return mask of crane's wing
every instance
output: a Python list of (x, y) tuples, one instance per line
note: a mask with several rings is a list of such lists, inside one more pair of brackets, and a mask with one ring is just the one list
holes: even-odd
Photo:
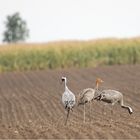
[(102, 93), (107, 95), (111, 97), (122, 94), (120, 92), (115, 90), (109, 90), (111, 89), (107, 90), (103, 90)]
[(75, 96), (70, 90), (66, 90), (62, 96), (62, 102), (66, 109), (68, 106), (70, 108), (74, 107), (75, 103)]
[(90, 101), (94, 98), (95, 90), (96, 89), (88, 88), (86, 89), (85, 89), (80, 93), (79, 98), (79, 102), (81, 99), (81, 103), (83, 101)]

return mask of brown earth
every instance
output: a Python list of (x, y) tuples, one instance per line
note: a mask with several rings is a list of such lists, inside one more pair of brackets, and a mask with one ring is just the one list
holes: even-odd
[[(6, 73), (0, 74), (0, 138), (2, 139), (7, 138), (11, 139), (26, 138), (34, 139), (39, 138), (49, 139), (53, 138), (58, 139), (66, 138), (77, 139), (87, 139), (92, 138), (101, 139), (105, 138), (116, 139), (125, 139), (132, 138), (130, 139), (140, 138), (140, 65), (131, 66), (127, 65), (125, 66), (108, 66), (97, 68), (76, 69), (44, 71), (26, 72), (18, 72)], [(107, 89), (115, 89), (121, 91), (124, 95), (124, 104), (132, 106), (134, 113), (131, 115), (129, 115), (128, 111), (122, 108), (117, 104), (113, 106), (109, 105), (106, 105), (102, 102), (93, 101), (92, 106), (92, 112), (90, 115), (89, 108), (89, 104), (86, 105), (86, 121), (87, 122), (83, 123), (83, 106), (75, 107), (73, 112), (71, 112), (68, 122), (66, 126), (64, 124), (66, 113), (63, 106), (61, 102), (61, 98), (64, 88), (60, 81), (62, 76), (66, 76), (68, 79), (68, 86), (70, 90), (74, 92), (76, 97), (82, 89), (89, 87), (94, 87), (96, 77), (101, 77), (105, 81), (100, 88)], [(111, 110), (114, 110), (112, 115)]]

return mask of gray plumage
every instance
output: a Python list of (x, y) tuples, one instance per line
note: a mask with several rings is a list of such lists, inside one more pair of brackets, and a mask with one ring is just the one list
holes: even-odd
[(95, 89), (90, 88), (86, 88), (88, 89), (85, 89), (79, 94), (78, 105), (83, 105), (93, 100), (94, 98), (95, 93)]
[(127, 109), (130, 114), (134, 113), (133, 112), (132, 108), (129, 106), (124, 105), (123, 100), (123, 94), (121, 92), (114, 90), (103, 90), (99, 96), (99, 100), (103, 101), (104, 102), (109, 103), (113, 105), (116, 103), (118, 103), (122, 106), (120, 107)]
[(103, 82), (100, 78), (97, 78), (96, 81), (95, 88), (94, 89), (90, 88), (87, 88), (81, 91), (79, 95), (78, 102), (78, 107), (80, 105), (84, 105), (84, 123), (85, 121), (85, 105), (86, 103), (90, 103), (90, 113), (91, 111), (91, 101), (95, 99), (96, 99), (96, 98), (98, 94), (97, 95), (98, 89), (98, 85)]
[(87, 103), (92, 101), (93, 100), (99, 95), (98, 90), (98, 85), (103, 82), (99, 77), (98, 79), (97, 77), (96, 82), (94, 90), (93, 88), (87, 88), (81, 91), (79, 95), (78, 101), (78, 105), (83, 105)]

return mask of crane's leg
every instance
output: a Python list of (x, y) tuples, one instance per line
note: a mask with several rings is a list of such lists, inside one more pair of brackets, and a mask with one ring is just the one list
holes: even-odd
[(90, 122), (91, 120), (91, 103), (93, 102), (88, 103), (90, 104), (90, 114), (89, 112)]
[(70, 109), (68, 107), (67, 114), (66, 121), (65, 122), (65, 126), (67, 124), (68, 116), (69, 118)]
[(85, 103), (84, 106), (84, 118), (83, 122), (85, 123)]
[(105, 115), (105, 110), (104, 112), (105, 108), (104, 110), (105, 106), (106, 105), (103, 105), (102, 112), (103, 115)]
[(114, 112), (111, 106), (111, 116), (114, 115)]

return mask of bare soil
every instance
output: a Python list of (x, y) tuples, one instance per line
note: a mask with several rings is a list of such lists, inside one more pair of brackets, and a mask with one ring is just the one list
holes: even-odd
[[(100, 139), (107, 139), (105, 138), (114, 139), (140, 139), (140, 65), (127, 65), (123, 66), (107, 66), (96, 68), (71, 69), (59, 70), (54, 70), (22, 72), (16, 72), (4, 73), (0, 74), (0, 139), (17, 139), (19, 138), (24, 139), (52, 139), (50, 138), (59, 139), (89, 139), (93, 138)], [(113, 106), (107, 105), (102, 102), (96, 101), (92, 102), (91, 115), (89, 109), (89, 104), (86, 105), (86, 121), (87, 122), (83, 123), (83, 106), (75, 107), (73, 111), (70, 115), (68, 122), (66, 126), (64, 124), (66, 116), (66, 112), (62, 104), (61, 99), (64, 90), (64, 86), (61, 82), (61, 76), (66, 76), (68, 79), (68, 86), (70, 90), (74, 92), (77, 97), (81, 90), (88, 87), (94, 88), (95, 84), (95, 79), (98, 77), (102, 78), (105, 82), (101, 86), (102, 89), (113, 89), (118, 90), (123, 93), (124, 97), (124, 103), (132, 107), (134, 112), (131, 116), (128, 111), (122, 108), (117, 104)]]

